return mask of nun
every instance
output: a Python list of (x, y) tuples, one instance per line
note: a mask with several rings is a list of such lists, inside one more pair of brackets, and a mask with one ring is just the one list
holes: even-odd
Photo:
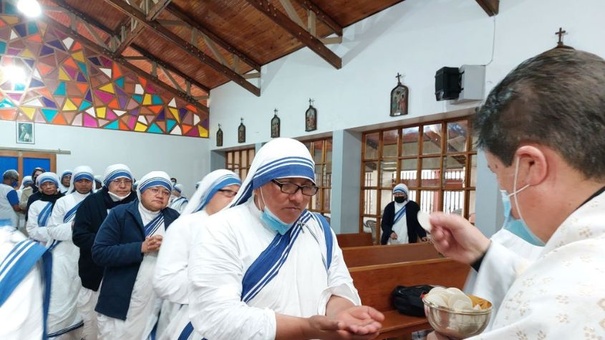
[(94, 309), (97, 303), (98, 291), (103, 275), (103, 267), (96, 265), (93, 260), (91, 252), (94, 240), (101, 224), (107, 216), (109, 211), (115, 207), (136, 200), (136, 193), (132, 191), (133, 176), (129, 167), (123, 164), (112, 164), (105, 169), (102, 188), (84, 199), (77, 211), (74, 222), (73, 236), (72, 241), (79, 249), (78, 272), (82, 285), (78, 299), (78, 308), (84, 322), (82, 338), (89, 340), (96, 340), (98, 331), (96, 322), (97, 318)]
[(417, 217), (420, 209), (417, 203), (409, 199), (409, 192), (408, 188), (404, 183), (399, 183), (393, 189), (394, 201), (390, 202), (384, 209), (381, 224), (382, 233), (381, 244), (399, 244), (416, 243), (420, 241), (427, 241), (427, 236), (426, 231), (421, 227)]
[(46, 172), (39, 175), (36, 180), (37, 187), (39, 188), (39, 199), (32, 203), (28, 211), (28, 217), (26, 227), (29, 237), (37, 241), (46, 246), (50, 242), (50, 237), (48, 233), (48, 226), (53, 207), (56, 201), (64, 195), (58, 191), (59, 185), (59, 178), (54, 172)]
[(195, 331), (209, 339), (302, 339), (306, 338), (357, 339), (370, 339), (377, 336), (384, 316), (372, 307), (362, 306), (332, 229), (322, 216), (305, 210), (311, 199), (318, 191), (315, 181), (313, 160), (305, 145), (293, 139), (277, 138), (265, 144), (256, 155), (247, 176), (229, 208), (208, 217), (201, 226), (192, 246), (189, 267), (189, 297), (191, 322)]
[(180, 218), (175, 221), (167, 231), (163, 241), (156, 266), (155, 277), (153, 281), (156, 292), (164, 300), (158, 330), (165, 328), (164, 332), (159, 333), (159, 339), (199, 339), (203, 337), (194, 331), (189, 319), (188, 276), (189, 256), (191, 251), (192, 243), (205, 219), (229, 205), (239, 190), (241, 183), (240, 177), (230, 170), (220, 169), (210, 173), (203, 178), (190, 203), (185, 209)]
[(47, 229), (49, 237), (49, 249), (53, 255), (53, 265), (50, 304), (48, 318), (48, 336), (57, 339), (81, 339), (83, 320), (77, 309), (77, 298), (82, 286), (78, 276), (77, 264), (79, 255), (78, 249), (72, 242), (73, 224), (77, 210), (86, 197), (93, 193), (93, 183), (94, 179), (92, 169), (88, 166), (78, 166), (73, 170), (67, 195), (57, 200), (54, 206)]
[(97, 265), (104, 267), (103, 282), (101, 286), (98, 301), (95, 309), (98, 313), (98, 339), (145, 339), (150, 336), (158, 318), (161, 302), (154, 291), (152, 281), (159, 250), (166, 230), (180, 215), (168, 206), (172, 185), (169, 175), (162, 171), (152, 171), (141, 178), (137, 190), (138, 200), (116, 207), (111, 210), (99, 229), (92, 250), (93, 259)]

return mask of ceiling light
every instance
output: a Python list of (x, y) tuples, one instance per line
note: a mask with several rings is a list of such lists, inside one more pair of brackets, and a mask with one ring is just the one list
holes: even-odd
[(26, 80), (26, 73), (24, 69), (22, 67), (11, 65), (12, 66), (7, 66), (4, 68), (5, 80), (10, 82), (14, 85), (20, 84), (24, 84)]
[(17, 4), (17, 8), (26, 16), (31, 18), (40, 16), (41, 12), (41, 7), (37, 0), (18, 0)]

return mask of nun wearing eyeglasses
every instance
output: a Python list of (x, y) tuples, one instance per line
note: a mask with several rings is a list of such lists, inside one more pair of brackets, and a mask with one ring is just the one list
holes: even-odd
[(167, 207), (172, 185), (169, 175), (162, 171), (152, 171), (141, 178), (137, 190), (138, 200), (113, 208), (99, 229), (92, 250), (92, 257), (96, 264), (105, 268), (101, 287), (96, 307), (99, 339), (146, 339), (151, 333), (157, 321), (161, 302), (153, 290), (152, 280), (155, 266), (166, 228), (179, 217), (178, 212)]
[(190, 289), (190, 316), (194, 329), (206, 338), (214, 340), (227, 339), (370, 339), (377, 336), (384, 316), (374, 308), (361, 306), (361, 302), (329, 224), (319, 215), (305, 210), (311, 198), (318, 190), (314, 181), (314, 162), (307, 148), (295, 139), (276, 138), (264, 145), (255, 156), (248, 174), (230, 208), (208, 217), (199, 232), (192, 247), (189, 267)]
[(118, 163), (110, 165), (106, 168), (102, 179), (103, 187), (99, 190), (85, 198), (77, 211), (74, 222), (72, 241), (79, 249), (78, 272), (82, 285), (78, 298), (78, 309), (83, 318), (84, 324), (81, 337), (87, 340), (96, 340), (98, 331), (96, 320), (98, 316), (94, 310), (98, 297), (98, 292), (103, 276), (103, 267), (97, 265), (92, 258), (92, 248), (97, 233), (101, 225), (107, 216), (110, 210), (120, 205), (126, 204), (137, 199), (136, 193), (132, 191), (132, 182), (133, 178), (130, 168), (126, 165)]
[[(189, 319), (188, 276), (189, 257), (193, 241), (196, 237), (201, 225), (206, 218), (221, 210), (230, 204), (240, 188), (241, 182), (240, 177), (230, 170), (220, 169), (212, 172), (205, 176), (180, 217), (167, 231), (160, 250), (153, 283), (157, 294), (165, 300), (163, 304), (158, 325), (159, 339), (193, 339), (198, 340), (203, 337), (194, 331)], [(164, 328), (165, 332), (159, 332)]]

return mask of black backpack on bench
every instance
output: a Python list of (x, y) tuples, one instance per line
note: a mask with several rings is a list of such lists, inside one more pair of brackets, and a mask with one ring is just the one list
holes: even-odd
[(422, 301), (422, 296), (430, 291), (435, 286), (427, 285), (418, 285), (414, 286), (397, 286), (391, 294), (392, 305), (399, 313), (412, 316), (423, 317), (425, 316), (424, 305)]

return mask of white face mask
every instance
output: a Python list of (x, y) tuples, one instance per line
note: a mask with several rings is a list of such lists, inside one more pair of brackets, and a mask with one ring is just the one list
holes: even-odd
[[(517, 156), (515, 159), (515, 167), (513, 187), (513, 193), (507, 194), (507, 198), (514, 197), (514, 201), (515, 207), (519, 215), (519, 220), (522, 225), (526, 226), (526, 231), (529, 233), (531, 241), (519, 235), (521, 237), (527, 241), (535, 245), (539, 245), (540, 246), (545, 244), (538, 237), (534, 235), (530, 228), (528, 227), (523, 218), (518, 201), (517, 195), (522, 191), (531, 186), (528, 184), (517, 190), (517, 183), (519, 167), (519, 159)], [(511, 211), (509, 216), (514, 219)]]

